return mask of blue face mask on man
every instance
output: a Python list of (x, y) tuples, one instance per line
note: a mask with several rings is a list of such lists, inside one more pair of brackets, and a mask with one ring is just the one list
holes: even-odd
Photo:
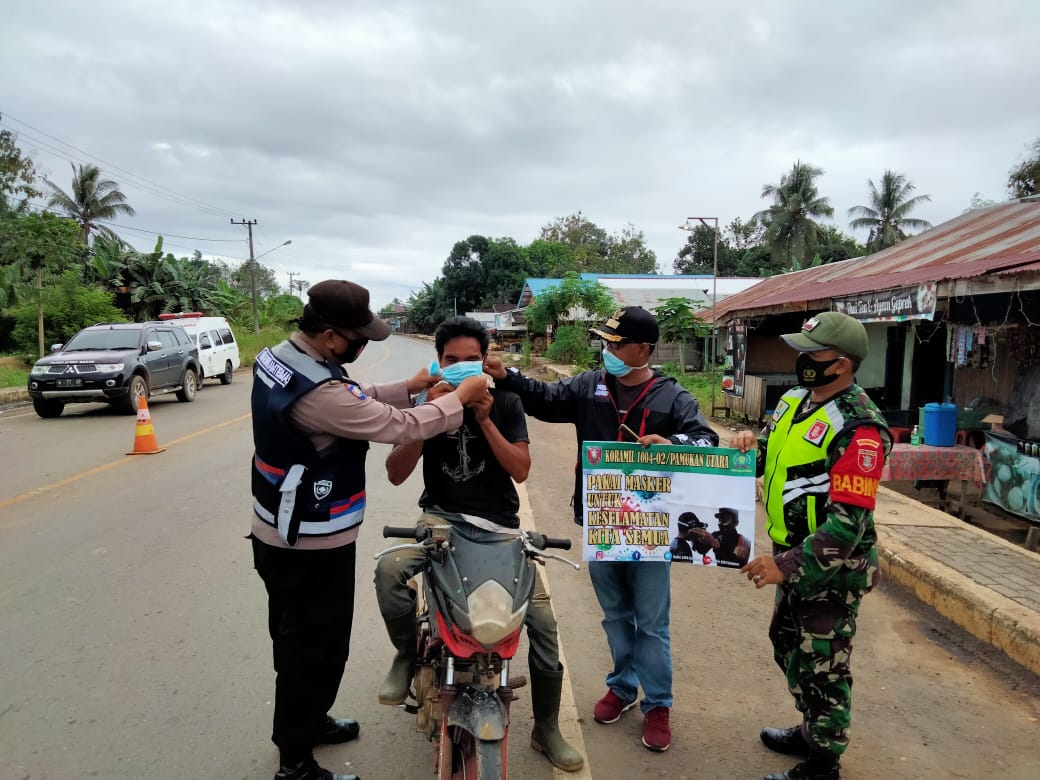
[(463, 361), (442, 367), (441, 374), (442, 379), (457, 388), (466, 378), (473, 376), (479, 376), (483, 374), (483, 361)]
[(624, 377), (637, 368), (645, 368), (648, 364), (638, 367), (632, 367), (616, 356), (609, 350), (604, 350), (603, 353), (604, 366), (607, 372), (616, 377)]

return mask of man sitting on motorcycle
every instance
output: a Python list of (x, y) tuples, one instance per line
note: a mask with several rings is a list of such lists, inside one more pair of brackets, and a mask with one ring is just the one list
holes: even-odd
[[(519, 499), (513, 481), (524, 482), (531, 467), (525, 414), (517, 395), (494, 389), (484, 402), (466, 411), (462, 425), (457, 431), (394, 447), (386, 462), (389, 479), (395, 485), (403, 483), (423, 457), (424, 490), (418, 504), (423, 510), (418, 525), (468, 524), (467, 534), (519, 528)], [(582, 756), (564, 740), (557, 727), (563, 674), (559, 658), (557, 623), (540, 572), (525, 619), (529, 640), (529, 662), (535, 723), (531, 739), (532, 747), (545, 754), (554, 765), (567, 771), (577, 771), (585, 765)], [(416, 661), (416, 597), (407, 582), (421, 570), (426, 555), (420, 550), (405, 550), (381, 558), (376, 566), (375, 583), (379, 607), (396, 652), (391, 667), (379, 693), (380, 704), (401, 705), (408, 695)], [(480, 375), (490, 339), (482, 324), (471, 318), (459, 316), (447, 320), (436, 330), (435, 344), (444, 382), (430, 389), (431, 398), (451, 390), (469, 376)]]

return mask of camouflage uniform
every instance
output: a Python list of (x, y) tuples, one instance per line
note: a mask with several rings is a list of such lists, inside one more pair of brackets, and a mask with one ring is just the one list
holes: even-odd
[(802, 733), (811, 747), (838, 757), (847, 749), (851, 701), (850, 659), (860, 599), (880, 581), (873, 514), (877, 481), (892, 444), (883, 415), (858, 385), (852, 385), (822, 404), (806, 410), (809, 391), (799, 387), (786, 394), (758, 438), (760, 471), (765, 477), (765, 497), (775, 560), (785, 578), (777, 588), (774, 612), (769, 631), (776, 662), (784, 672), (803, 721)]

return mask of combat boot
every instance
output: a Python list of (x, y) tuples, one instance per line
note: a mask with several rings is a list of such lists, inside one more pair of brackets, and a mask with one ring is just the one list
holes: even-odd
[(831, 754), (825, 755), (812, 755), (807, 760), (784, 772), (768, 775), (764, 780), (840, 780), (839, 756)]
[(558, 718), (562, 689), (563, 669), (561, 665), (557, 671), (543, 670), (531, 665), (532, 705), (535, 722), (531, 737), (531, 747), (544, 754), (553, 765), (565, 771), (572, 772), (580, 770), (584, 765), (584, 759), (574, 748), (567, 743), (559, 731)]
[(379, 691), (378, 697), (379, 703), (389, 705), (401, 705), (408, 695), (414, 673), (417, 649), (417, 631), (415, 615), (412, 611), (400, 617), (384, 620), (390, 640), (396, 650), (390, 669)]
[(808, 756), (811, 750), (805, 739), (800, 726), (782, 729), (770, 727), (763, 728), (760, 734), (760, 738), (764, 745), (772, 751), (787, 755)]

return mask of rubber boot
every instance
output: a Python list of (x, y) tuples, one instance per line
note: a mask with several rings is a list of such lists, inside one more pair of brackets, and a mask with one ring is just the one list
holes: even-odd
[(390, 640), (396, 651), (389, 671), (379, 691), (378, 697), (379, 703), (387, 705), (401, 705), (408, 695), (414, 673), (416, 658), (417, 630), (414, 612), (410, 612), (400, 617), (384, 620)]
[(580, 770), (584, 765), (584, 759), (574, 748), (567, 743), (559, 731), (558, 720), (562, 686), (563, 672), (562, 665), (555, 672), (539, 669), (532, 665), (530, 669), (532, 690), (532, 706), (535, 722), (531, 737), (531, 747), (544, 754), (553, 765), (565, 771), (571, 772)]

